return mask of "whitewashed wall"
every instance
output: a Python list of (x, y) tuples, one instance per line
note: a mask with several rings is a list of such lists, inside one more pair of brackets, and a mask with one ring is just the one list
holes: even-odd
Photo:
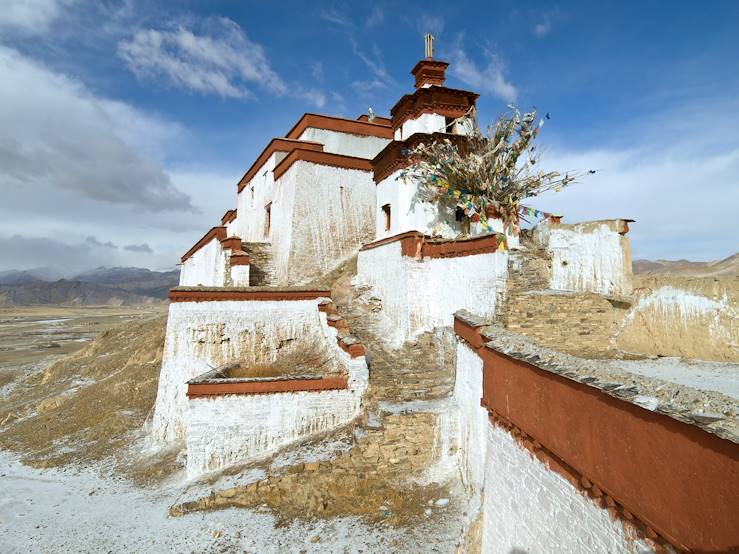
[(293, 195), (284, 202), (292, 202), (293, 208), (290, 220), (276, 213), (274, 218), (273, 251), (276, 277), (279, 284), (301, 284), (311, 281), (337, 266), (341, 261), (353, 255), (361, 244), (372, 241), (375, 200), (375, 187), (371, 172), (322, 165), (300, 160), (294, 163), (278, 181), (274, 197)]
[(250, 283), (249, 279), (250, 273), (250, 265), (232, 265), (230, 268), (231, 286), (238, 287), (247, 287)]
[(547, 246), (552, 258), (552, 274), (550, 284), (551, 289), (581, 292), (592, 292), (609, 295), (630, 295), (632, 291), (631, 249), (629, 239), (619, 233), (616, 219), (611, 221), (593, 222), (572, 225), (543, 223), (536, 227), (535, 236), (540, 243)]
[[(275, 198), (273, 169), (286, 156), (287, 152), (274, 152), (258, 170), (253, 178), (242, 190), (238, 195), (237, 208), (237, 217), (233, 222), (236, 235), (242, 237), (243, 242), (269, 242), (271, 237), (265, 235), (265, 206), (272, 202), (272, 227), (274, 231), (274, 219), (276, 214), (290, 214), (293, 206), (285, 203), (286, 199), (284, 194)], [(229, 237), (232, 232), (229, 228)]]
[(335, 331), (324, 324), (325, 315), (318, 313), (318, 300), (296, 301), (234, 301), (178, 302), (170, 304), (164, 350), (151, 433), (159, 440), (172, 441), (184, 437), (187, 397), (187, 381), (210, 370), (232, 362), (240, 361), (246, 364), (266, 364), (274, 362), (281, 347), (289, 343), (295, 347), (315, 339), (326, 341), (327, 347), (335, 348)]
[(352, 134), (323, 129), (309, 127), (305, 129), (298, 139), (301, 140), (322, 143), (324, 146), (324, 152), (369, 159), (374, 158), (391, 140), (379, 137)]
[(198, 250), (182, 264), (179, 282), (180, 286), (223, 286), (225, 277), (226, 255), (220, 241), (216, 237)]
[(467, 309), (483, 317), (495, 317), (498, 298), (506, 289), (508, 252), (475, 255), (451, 258), (416, 260), (402, 255), (399, 241), (359, 252), (357, 283), (371, 286), (375, 295), (382, 300), (382, 314), (386, 327), (386, 334), (393, 345), (398, 346), (417, 333), (437, 327), (452, 325), (454, 312), (461, 309)]
[(471, 118), (463, 118), (456, 122), (454, 126), (446, 130), (446, 117), (438, 114), (424, 113), (414, 119), (410, 119), (406, 121), (394, 132), (394, 140), (404, 140), (417, 133), (421, 133), (428, 134), (438, 132), (447, 132), (453, 134), (465, 135), (470, 133), (474, 127)]
[(566, 480), (530, 454), (505, 429), (487, 424), (487, 437), (483, 515), (483, 552), (492, 554), (565, 552), (589, 554), (594, 553), (613, 554), (617, 553), (652, 552), (648, 544), (631, 537), (619, 521), (613, 521), (607, 510), (598, 507)]
[(488, 414), (486, 409), (481, 407), (483, 363), (481, 358), (465, 343), (458, 341), (457, 347), (456, 372), (454, 398), (460, 412), (460, 459), (460, 469), (463, 483), (475, 495), (479, 495), (483, 491), (486, 454), (486, 438), (488, 423)]
[(293, 442), (347, 423), (359, 415), (362, 396), (367, 384), (367, 370), (364, 358), (352, 360), (345, 355), (348, 364), (355, 365), (350, 372), (349, 390), (308, 391), (285, 393), (246, 395), (230, 395), (189, 399), (187, 421), (187, 472), (190, 477), (242, 463), (267, 455)]
[[(398, 170), (377, 184), (376, 193), (375, 232), (375, 241), (409, 231), (418, 231), (428, 235), (451, 239), (459, 237), (464, 231), (462, 224), (456, 221), (453, 214), (453, 207), (451, 213), (442, 213), (437, 205), (422, 201), (417, 196), (419, 187), (416, 181), (409, 178), (404, 179), (400, 178), (401, 170)], [(481, 224), (472, 222), (469, 228), (469, 236), (480, 236), (490, 233)], [(389, 203), (391, 209), (391, 225), (389, 230), (385, 229), (385, 216), (381, 208)], [(509, 247), (515, 247), (519, 245), (518, 233), (506, 232)], [(490, 219), (494, 232), (504, 233), (503, 222), (499, 219)]]

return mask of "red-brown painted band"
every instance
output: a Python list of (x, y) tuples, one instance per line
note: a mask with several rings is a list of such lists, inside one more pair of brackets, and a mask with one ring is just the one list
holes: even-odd
[[(389, 127), (391, 126), (391, 119), (386, 117), (380, 116), (375, 116), (374, 120), (370, 122), (373, 123)], [(356, 118), (358, 121), (369, 122), (369, 117), (367, 114), (363, 114)]]
[(302, 160), (317, 164), (349, 169), (365, 171), (372, 171), (372, 166), (370, 160), (320, 151), (315, 151), (300, 149), (298, 148), (291, 151), (274, 169), (274, 179), (277, 180), (297, 161)]
[(264, 381), (256, 381), (221, 383), (200, 383), (188, 384), (187, 396), (191, 398), (237, 394), (242, 395), (309, 391), (344, 390), (348, 388), (348, 379), (345, 375), (336, 377), (325, 377), (310, 379), (279, 379)]
[(316, 128), (357, 135), (373, 136), (383, 138), (392, 139), (393, 135), (392, 129), (380, 117), (380, 121), (370, 122), (361, 120), (355, 120), (316, 114), (306, 113), (285, 136), (291, 139), (298, 139), (307, 128)]
[(442, 140), (449, 140), (455, 144), (462, 154), (464, 153), (465, 145), (469, 139), (465, 136), (438, 132), (436, 133), (417, 133), (402, 141), (393, 141), (386, 145), (384, 149), (379, 152), (372, 161), (373, 177), (375, 183), (379, 183), (396, 171), (409, 166), (412, 161), (407, 153), (412, 150), (422, 143), (427, 144)]
[(227, 211), (226, 211), (222, 217), (221, 222), (222, 226), (226, 226), (229, 223), (236, 219), (237, 215), (237, 211), (236, 209), (232, 209)]
[[(735, 522), (739, 510), (739, 445), (693, 426), (611, 396), (601, 391), (507, 356), (484, 346), (476, 350), (483, 360), (483, 404), (492, 412), (502, 417), (583, 476), (593, 485), (674, 546), (698, 552), (720, 552), (739, 551), (739, 527)], [(460, 337), (474, 345), (479, 343), (476, 330), (464, 322), (456, 321), (455, 329)]]
[(368, 250), (396, 242), (400, 242), (402, 255), (418, 259), (430, 258), (435, 259), (461, 257), (496, 252), (500, 243), (498, 235), (488, 235), (462, 240), (443, 240), (433, 239), (417, 231), (410, 231), (363, 245), (359, 251)]
[(221, 240), (222, 248), (231, 250), (236, 251), (241, 249), (241, 244), (242, 242), (240, 237), (236, 237), (232, 236)]
[(401, 127), (405, 121), (415, 118), (429, 108), (438, 113), (442, 110), (465, 113), (476, 104), (479, 94), (458, 89), (453, 89), (440, 86), (433, 86), (426, 88), (418, 88), (414, 93), (405, 95), (399, 100), (391, 110), (392, 124), (393, 131)]
[(242, 251), (240, 251), (231, 255), (230, 260), (230, 266), (239, 266), (250, 265), (250, 259), (249, 254)]
[(222, 240), (226, 239), (226, 227), (222, 226), (218, 226), (210, 229), (186, 254), (182, 256), (181, 261), (183, 263), (196, 252), (212, 240), (217, 239)]
[(350, 345), (346, 344), (343, 340), (339, 340), (339, 346), (350, 355), (351, 358), (355, 358), (360, 357), (365, 355), (366, 351), (364, 346), (359, 343), (355, 343)]
[(262, 166), (266, 163), (270, 156), (276, 152), (289, 152), (297, 147), (306, 150), (322, 151), (324, 146), (320, 143), (308, 141), (303, 141), (287, 138), (274, 138), (268, 144), (262, 152), (240, 180), (237, 188), (239, 193), (252, 180)]
[(193, 290), (171, 289), (169, 295), (170, 302), (193, 302), (216, 301), (285, 301), (312, 300), (331, 296), (330, 290), (303, 291), (285, 291), (277, 290), (273, 291), (223, 290)]
[(443, 86), (445, 79), (445, 72), (449, 64), (440, 60), (424, 59), (417, 63), (411, 71), (411, 73), (415, 78), (415, 87), (418, 88), (426, 84)]

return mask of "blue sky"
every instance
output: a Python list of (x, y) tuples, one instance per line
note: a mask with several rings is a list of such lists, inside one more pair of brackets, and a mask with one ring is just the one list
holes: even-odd
[(450, 62), (448, 85), (480, 92), (479, 123), (490, 123), (510, 103), (551, 113), (540, 139), (546, 165), (560, 170), (595, 169), (599, 172), (559, 194), (532, 200), (534, 206), (564, 213), (566, 222), (621, 216), (636, 219), (631, 235), (635, 258), (718, 259), (739, 251), (734, 213), (739, 205), (739, 37), (739, 3), (731, 1), (706, 3), (624, 2), (518, 3), (482, 2), (326, 3), (272, 2), (104, 2), (88, 0), (4, 0), (0, 18), (0, 161), (0, 183), (6, 202), (0, 206), (0, 269), (54, 265), (75, 269), (99, 265), (138, 265), (167, 268), (235, 203), (235, 184), (269, 139), (284, 134), (304, 111), (355, 117), (370, 107), (384, 115), (402, 94), (413, 91), (409, 71), (423, 54), (423, 32), (435, 33), (438, 57)]

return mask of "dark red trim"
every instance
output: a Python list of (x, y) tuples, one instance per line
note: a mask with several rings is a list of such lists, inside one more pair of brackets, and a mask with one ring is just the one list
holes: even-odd
[(609, 395), (603, 391), (506, 355), (481, 343), (480, 329), (455, 317), (455, 332), (472, 346), (483, 361), (483, 395), (481, 403), (494, 416), (545, 458), (561, 462), (549, 466), (565, 475), (573, 472), (590, 495), (605, 507), (616, 508), (616, 514), (626, 522), (638, 520), (647, 537), (663, 539), (679, 549), (697, 552), (735, 552), (739, 546), (739, 528), (736, 524), (736, 515), (739, 511), (739, 445), (691, 425)]
[(203, 290), (180, 288), (170, 289), (169, 298), (171, 302), (193, 302), (216, 301), (228, 301), (232, 300), (243, 301), (287, 301), (312, 300), (325, 297), (330, 298), (331, 290), (253, 290), (239, 290), (219, 289)]
[(372, 171), (372, 166), (370, 161), (366, 159), (318, 151), (312, 151), (300, 149), (294, 149), (274, 168), (274, 180), (279, 179), (295, 162), (300, 160), (322, 165), (365, 171)]
[(303, 141), (286, 138), (274, 138), (268, 144), (238, 183), (238, 192), (240, 193), (247, 184), (252, 180), (259, 170), (275, 152), (289, 152), (296, 148), (300, 148), (306, 150), (323, 151), (323, 145), (317, 142)]
[(225, 226), (218, 226), (210, 229), (186, 254), (182, 256), (181, 261), (183, 263), (196, 252), (212, 240), (217, 239), (221, 241), (226, 239), (227, 230)]
[(225, 213), (222, 217), (221, 222), (222, 226), (226, 226), (229, 223), (236, 219), (237, 215), (237, 211), (236, 209), (232, 209), (225, 212)]
[(200, 397), (219, 396), (235, 394), (241, 395), (254, 394), (266, 394), (309, 391), (344, 390), (348, 388), (348, 376), (339, 376), (337, 377), (325, 377), (294, 379), (285, 378), (281, 379), (252, 381), (218, 383), (214, 382), (188, 384), (187, 395), (190, 399)]
[(450, 240), (434, 239), (417, 231), (410, 231), (363, 245), (359, 251), (365, 251), (396, 242), (400, 242), (402, 255), (418, 259), (430, 258), (434, 259), (460, 257), (496, 252), (500, 244), (499, 235), (485, 235), (468, 239), (458, 240)]
[(290, 130), (285, 137), (292, 139), (298, 139), (307, 128), (316, 128), (357, 135), (373, 136), (383, 138), (392, 139), (393, 133), (389, 125), (381, 121), (371, 122), (359, 120), (355, 120), (310, 113), (306, 113), (301, 118)]

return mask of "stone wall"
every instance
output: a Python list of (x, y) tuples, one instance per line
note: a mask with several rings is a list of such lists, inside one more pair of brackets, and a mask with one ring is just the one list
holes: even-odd
[(590, 293), (581, 294), (546, 291), (531, 291), (509, 296), (506, 302), (505, 313), (505, 325), (508, 329), (530, 337), (543, 345), (565, 353), (586, 357), (600, 358), (613, 356), (617, 351), (614, 339), (630, 305), (624, 301), (609, 299), (601, 295)]

